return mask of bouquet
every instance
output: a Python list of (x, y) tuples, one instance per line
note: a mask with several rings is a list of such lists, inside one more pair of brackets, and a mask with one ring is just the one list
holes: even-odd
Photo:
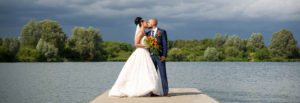
[(150, 36), (145, 38), (145, 40), (144, 40), (147, 46), (148, 45), (150, 47), (150, 51), (151, 51), (156, 55), (158, 56), (159, 55), (159, 51), (161, 51), (159, 44), (159, 42), (156, 37), (161, 36), (159, 35), (161, 34), (159, 30), (157, 34), (155, 37)]

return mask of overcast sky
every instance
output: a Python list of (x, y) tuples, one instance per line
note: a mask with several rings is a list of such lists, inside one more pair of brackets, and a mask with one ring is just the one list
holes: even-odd
[(74, 27), (77, 26), (87, 27), (92, 26), (100, 31), (104, 40), (111, 41), (109, 40), (133, 43), (135, 28), (134, 21), (135, 17), (140, 16), (146, 19), (153, 18), (158, 18), (158, 26), (167, 30), (169, 40), (183, 39), (188, 40), (192, 39), (213, 38), (217, 32), (218, 33), (231, 35), (236, 34), (244, 39), (249, 38), (252, 33), (262, 33), (265, 39), (266, 46), (269, 42), (273, 33), (278, 31), (284, 28), (292, 31), (299, 44), (300, 38), (300, 0), (168, 0), (149, 0), (145, 1), (139, 0), (0, 0), (0, 33), (1, 37), (16, 37), (20, 35), (22, 27), (31, 20), (36, 20), (38, 21), (46, 19), (56, 20), (61, 24), (65, 33), (70, 36)]

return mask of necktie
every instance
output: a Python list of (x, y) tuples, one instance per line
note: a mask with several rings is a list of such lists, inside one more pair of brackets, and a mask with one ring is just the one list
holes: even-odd
[(154, 30), (151, 30), (151, 36), (154, 37)]

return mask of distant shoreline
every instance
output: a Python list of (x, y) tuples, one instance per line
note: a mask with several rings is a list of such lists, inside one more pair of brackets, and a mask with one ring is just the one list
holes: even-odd
[[(116, 61), (126, 61), (135, 50), (137, 48), (130, 44), (117, 41), (107, 41), (103, 40), (102, 35), (99, 30), (93, 27), (86, 28), (84, 27), (74, 27), (71, 37), (67, 37), (61, 26), (57, 21), (46, 19), (47, 20), (38, 21), (32, 20), (27, 24), (23, 26), (20, 38), (0, 38), (0, 62), (79, 62), (94, 62), (105, 61), (103, 62)], [(189, 40), (184, 40), (180, 39), (176, 40), (168, 40), (167, 46), (165, 45), (167, 57), (166, 61), (204, 61), (237, 62), (293, 62), (300, 61), (300, 48), (297, 44), (298, 41), (294, 38), (292, 31), (286, 29), (282, 29), (273, 33), (269, 45), (266, 45), (264, 39), (263, 34), (259, 33), (252, 33), (249, 38), (243, 39), (236, 35), (229, 36), (228, 34), (216, 34), (214, 38), (205, 38)]]
[[(80, 61), (68, 61), (64, 62), (0, 62), (1, 63), (71, 63), (75, 62), (80, 63), (100, 63), (104, 62), (102, 63), (109, 62), (113, 62), (111, 63), (116, 62), (116, 63), (121, 62), (127, 62), (125, 61), (86, 61), (88, 62)], [(193, 63), (200, 62), (220, 62), (218, 63), (225, 62), (223, 63), (230, 62), (246, 62), (244, 63), (248, 62), (251, 63), (251, 62), (255, 63), (256, 62), (275, 62), (273, 63), (280, 62), (300, 62), (300, 60), (296, 61), (166, 61), (169, 62), (192, 62), (190, 63), (195, 62)]]

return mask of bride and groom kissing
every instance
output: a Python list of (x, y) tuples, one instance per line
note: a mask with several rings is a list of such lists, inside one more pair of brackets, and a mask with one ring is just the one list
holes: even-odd
[[(140, 17), (136, 17), (134, 22), (136, 25), (135, 41), (134, 44), (136, 49), (130, 56), (124, 65), (119, 75), (112, 88), (109, 92), (109, 97), (129, 97), (152, 96), (168, 96), (168, 84), (166, 72), (166, 65), (165, 61), (167, 54), (167, 32), (163, 29), (157, 27), (158, 21), (153, 18), (148, 20), (148, 22)], [(147, 44), (145, 39), (150, 38), (156, 38), (158, 44), (157, 44), (159, 48), (158, 53), (154, 53), (154, 51)], [(148, 28), (152, 30), (146, 32), (144, 30)]]

